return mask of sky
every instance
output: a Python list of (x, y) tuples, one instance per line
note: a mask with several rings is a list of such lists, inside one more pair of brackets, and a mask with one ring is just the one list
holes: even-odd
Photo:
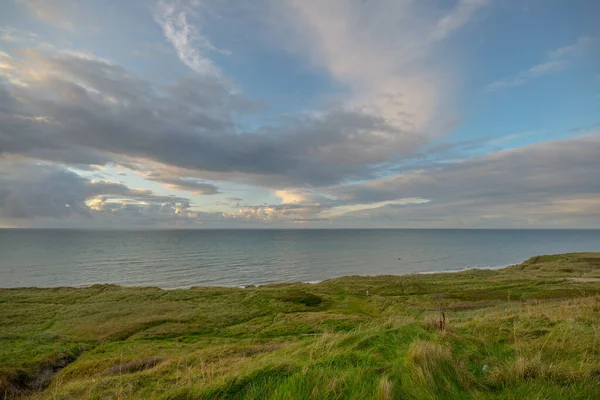
[(600, 3), (596, 0), (135, 0), (0, 0), (0, 227), (114, 229), (233, 228), (600, 228)]

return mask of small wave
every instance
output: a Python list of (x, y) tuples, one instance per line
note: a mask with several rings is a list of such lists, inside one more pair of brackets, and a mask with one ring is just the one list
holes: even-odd
[(428, 274), (449, 273), (463, 272), (465, 271), (478, 269), (483, 270), (497, 270), (505, 268), (509, 266), (510, 265), (502, 265), (500, 266), (482, 266), (466, 267), (458, 269), (450, 269), (434, 271), (427, 271), (417, 272), (417, 274)]
[(324, 280), (313, 280), (311, 281), (278, 281), (262, 283), (248, 284), (244, 285), (240, 284), (234, 285), (223, 285), (226, 287), (234, 287), (244, 289), (248, 287), (259, 287), (267, 285), (280, 284), (292, 284), (297, 283), (310, 284), (312, 285), (321, 283)]
[[(441, 257), (429, 259), (418, 260), (410, 261), (410, 263), (415, 264), (419, 264), (427, 262), (441, 261), (442, 260), (447, 259), (450, 257), (448, 256), (445, 256)], [(401, 260), (400, 257), (399, 260)]]

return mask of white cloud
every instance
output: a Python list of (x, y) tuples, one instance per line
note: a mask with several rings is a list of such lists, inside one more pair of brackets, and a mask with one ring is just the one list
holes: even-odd
[(18, 0), (23, 3), (27, 6), (27, 7), (38, 19), (71, 32), (75, 32), (75, 28), (72, 22), (65, 17), (64, 10), (67, 8), (68, 0)]
[(471, 20), (479, 9), (489, 3), (489, 0), (459, 0), (457, 4), (453, 10), (438, 21), (431, 35), (434, 40), (441, 40), (460, 28)]
[(276, 190), (274, 195), (280, 198), (283, 204), (296, 204), (303, 203), (307, 202), (310, 195), (299, 190)]
[(571, 57), (577, 57), (584, 56), (587, 54), (592, 54), (592, 52), (600, 50), (600, 38), (587, 36), (580, 36), (576, 42), (570, 45), (564, 46), (556, 49), (550, 52), (549, 58), (554, 59), (563, 59)]
[[(351, 90), (351, 96), (345, 100), (346, 106), (360, 109), (383, 118), (389, 123), (405, 132), (420, 134), (430, 129), (432, 124), (450, 118), (454, 111), (446, 104), (442, 105), (446, 97), (450, 95), (453, 78), (452, 68), (445, 68), (435, 61), (437, 43), (466, 25), (488, 1), (482, 0), (461, 0), (451, 9), (444, 12), (427, 8), (422, 2), (402, 1), (367, 2), (360, 0), (307, 1), (303, 0), (290, 0), (276, 3), (281, 15), (280, 22), (285, 38), (292, 38), (288, 48), (307, 53), (314, 64), (325, 69), (338, 82)], [(400, 148), (405, 145), (394, 136), (383, 132), (372, 132), (373, 140), (380, 140), (389, 148)]]
[(198, 28), (198, 24), (194, 24), (189, 21), (191, 15), (194, 11), (191, 5), (184, 6), (177, 2), (169, 2), (161, 1), (155, 8), (154, 15), (157, 22), (161, 27), (166, 38), (172, 45), (181, 61), (194, 71), (201, 74), (215, 74), (218, 70), (210, 59), (205, 53), (216, 52), (223, 54), (229, 54), (229, 51), (216, 48), (206, 36), (202, 35)]
[(335, 206), (320, 214), (328, 218), (335, 218), (351, 213), (357, 213), (365, 211), (372, 210), (392, 205), (395, 206), (401, 206), (430, 203), (430, 199), (416, 198), (402, 198), (400, 199), (383, 201), (370, 203)]
[(10, 27), (4, 27), (0, 29), (0, 40), (7, 42), (12, 43), (28, 42), (36, 40), (37, 36), (36, 34), (28, 31), (23, 30)]
[(534, 66), (528, 70), (528, 72), (532, 78), (538, 77), (547, 74), (560, 71), (565, 68), (566, 64), (565, 60), (555, 60), (543, 63)]
[(534, 79), (560, 71), (566, 68), (568, 64), (566, 60), (553, 60), (551, 61), (545, 62), (538, 64), (523, 72), (511, 77), (491, 83), (486, 88), (487, 91), (491, 91), (503, 88), (518, 86), (522, 85)]
[(549, 52), (546, 60), (533, 66), (526, 70), (500, 80), (493, 82), (485, 87), (485, 91), (491, 91), (510, 87), (519, 86), (525, 84), (532, 80), (559, 72), (565, 69), (572, 63), (575, 58), (591, 54), (595, 51), (600, 51), (600, 39), (585, 36), (579, 38), (576, 42), (570, 45), (558, 48)]

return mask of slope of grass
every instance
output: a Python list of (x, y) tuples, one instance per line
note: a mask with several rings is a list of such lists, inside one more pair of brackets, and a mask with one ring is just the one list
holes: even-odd
[[(574, 399), (600, 398), (600, 280), (600, 252), (536, 257), (503, 270), (474, 270), (450, 274), (337, 278), (317, 284), (281, 284), (241, 289), (210, 287), (168, 291), (155, 288), (127, 288), (111, 285), (97, 285), (83, 289), (66, 288), (46, 289), (0, 289), (0, 393), (7, 398), (55, 399), (102, 398), (143, 399), (321, 399), (338, 398), (373, 399), (485, 399), (489, 398)], [(590, 278), (582, 282), (571, 278)]]

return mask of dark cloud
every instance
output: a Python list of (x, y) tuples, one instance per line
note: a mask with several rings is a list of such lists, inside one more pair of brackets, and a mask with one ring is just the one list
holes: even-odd
[(322, 191), (289, 192), (291, 198), (296, 193), (297, 203), (271, 204), (242, 207), (235, 215), (239, 221), (264, 221), (269, 223), (290, 222), (311, 222), (319, 226), (356, 227), (429, 227), (435, 228), (486, 227), (553, 227), (562, 228), (566, 226), (597, 227), (600, 222), (600, 168), (600, 133), (564, 140), (551, 141), (453, 162), (442, 163), (437, 162), (389, 177), (358, 184), (333, 186)]
[(171, 188), (190, 191), (198, 195), (211, 195), (220, 193), (217, 186), (204, 182), (192, 179), (184, 178), (163, 178), (157, 180)]
[(170, 86), (159, 86), (140, 79), (119, 66), (97, 59), (72, 55), (49, 56), (33, 50), (23, 51), (22, 59), (5, 61), (28, 72), (33, 68), (43, 72), (43, 79), (29, 80), (26, 72), (17, 77), (29, 86), (4, 84), (0, 92), (1, 110), (0, 147), (3, 153), (24, 155), (34, 158), (74, 164), (102, 164), (134, 158), (149, 159), (166, 165), (214, 174), (239, 174), (252, 183), (277, 187), (304, 185), (317, 186), (337, 183), (345, 180), (372, 177), (378, 164), (409, 153), (425, 141), (421, 136), (399, 131), (380, 118), (357, 111), (336, 109), (317, 115), (299, 115), (286, 117), (274, 124), (250, 130), (239, 125), (237, 116), (253, 111), (258, 104), (243, 97), (226, 81), (214, 75), (187, 77)]
[[(186, 211), (190, 206), (189, 199), (172, 196), (159, 196), (148, 190), (132, 189), (121, 183), (98, 180), (91, 180), (59, 166), (48, 164), (1, 163), (2, 171), (0, 175), (0, 215), (5, 218), (21, 219), (26, 218), (65, 218), (73, 216), (78, 217), (93, 217), (95, 212), (107, 209), (108, 205), (120, 204), (124, 207), (171, 207)], [(87, 204), (91, 200), (95, 200), (94, 204)]]
[(437, 164), (435, 168), (404, 173), (393, 177), (369, 182), (365, 184), (340, 186), (332, 190), (335, 195), (342, 198), (360, 202), (364, 201), (375, 202), (397, 199), (403, 192), (408, 197), (459, 199), (488, 199), (495, 202), (518, 196), (524, 198), (536, 198), (543, 195), (596, 194), (600, 193), (600, 178), (596, 172), (600, 169), (600, 135), (591, 135), (574, 139), (546, 142), (511, 150), (507, 150), (444, 165)]
[(406, 206), (388, 205), (377, 210), (351, 212), (348, 217), (388, 218), (396, 221), (464, 221), (468, 224), (476, 221), (485, 222), (493, 226), (519, 224), (530, 220), (541, 226), (558, 222), (562, 224), (575, 222), (584, 225), (597, 224), (600, 219), (600, 159), (600, 133), (572, 139), (541, 143), (512, 150), (507, 150), (444, 165), (437, 164), (428, 169), (407, 172), (388, 178), (357, 185), (336, 186), (328, 191), (343, 204), (368, 204), (410, 197), (429, 199), (429, 203)]

